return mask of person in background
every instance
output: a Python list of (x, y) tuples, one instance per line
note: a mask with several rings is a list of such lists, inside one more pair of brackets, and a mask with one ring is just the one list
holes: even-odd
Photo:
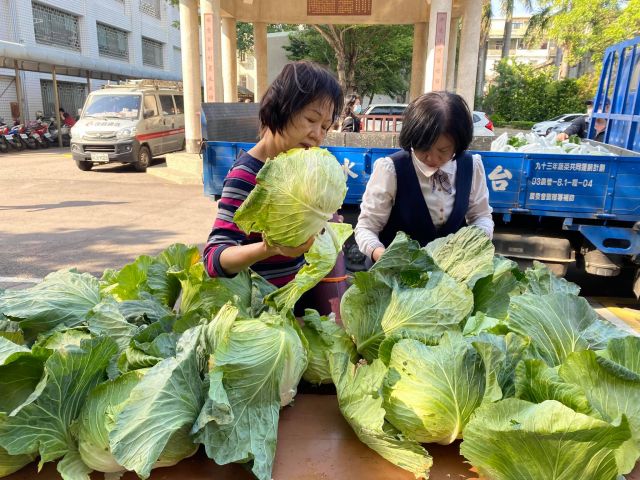
[(589, 120), (593, 111), (593, 101), (588, 99), (585, 103), (587, 107), (587, 111), (586, 115), (581, 116), (574, 119), (570, 125), (562, 132), (557, 135), (557, 140), (562, 141), (567, 139), (574, 134), (583, 139), (587, 137), (589, 126)]
[(418, 97), (407, 107), (399, 140), (401, 151), (377, 161), (365, 191), (355, 232), (355, 239), (361, 252), (373, 262), (377, 261), (400, 231), (404, 232), (423, 246), (435, 239), (454, 233), (467, 224), (481, 228), (491, 239), (494, 227), (484, 167), (479, 155), (471, 155), (467, 150), (473, 138), (473, 122), (468, 106), (461, 96), (447, 92), (431, 92)]
[(60, 108), (59, 111), (63, 125), (70, 127), (74, 126), (76, 122), (74, 118), (62, 108)]
[(342, 115), (342, 119), (341, 132), (352, 132), (356, 133), (360, 132), (360, 121), (358, 117), (362, 110), (360, 97), (356, 94), (352, 94), (347, 100)]
[(298, 247), (287, 247), (267, 244), (259, 233), (244, 234), (234, 222), (234, 214), (256, 185), (256, 177), (265, 162), (290, 149), (298, 147), (306, 148), (319, 146), (342, 109), (343, 99), (342, 91), (337, 81), (327, 70), (312, 62), (300, 61), (287, 64), (265, 93), (260, 103), (259, 118), (261, 126), (260, 139), (256, 145), (238, 157), (224, 180), (222, 194), (218, 204), (217, 214), (203, 254), (203, 262), (210, 277), (232, 277), (249, 267), (278, 288), (291, 281), (304, 263), (304, 253), (310, 249), (313, 243), (313, 237)]

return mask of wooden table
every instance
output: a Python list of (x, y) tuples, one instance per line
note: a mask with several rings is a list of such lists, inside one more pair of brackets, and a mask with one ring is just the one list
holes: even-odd
[[(296, 397), (294, 405), (283, 409), (280, 417), (277, 452), (273, 472), (273, 480), (350, 480), (355, 479), (378, 480), (414, 480), (413, 475), (389, 463), (359, 441), (340, 413), (335, 396), (302, 394)], [(254, 476), (238, 464), (219, 466), (205, 456), (202, 448), (195, 456), (184, 460), (174, 467), (152, 470), (150, 480), (255, 480)], [(449, 446), (428, 445), (427, 449), (435, 461), (430, 474), (431, 480), (461, 480), (478, 478), (459, 454), (459, 441)], [(35, 463), (6, 478), (6, 480), (59, 479), (54, 463), (48, 463), (40, 474), (36, 474)], [(640, 467), (637, 466), (633, 473), (627, 476), (627, 480), (640, 480)], [(128, 472), (122, 480), (135, 480), (138, 476)], [(103, 478), (101, 473), (93, 473), (92, 478), (97, 480)]]

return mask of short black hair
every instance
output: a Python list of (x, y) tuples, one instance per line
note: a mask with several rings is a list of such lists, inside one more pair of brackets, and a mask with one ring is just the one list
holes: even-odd
[(469, 146), (473, 139), (473, 121), (468, 105), (460, 95), (443, 91), (426, 93), (413, 100), (407, 107), (404, 113), (403, 123), (399, 138), (400, 147), (408, 151), (412, 149), (419, 151), (429, 150), (441, 135), (446, 134), (450, 136), (455, 146), (455, 156), (459, 157)]
[(332, 74), (318, 64), (307, 61), (296, 61), (286, 65), (267, 90), (261, 101), (259, 115), (260, 122), (262, 128), (268, 128), (273, 133), (282, 133), (293, 117), (307, 105), (319, 99), (325, 99), (333, 104), (332, 121), (335, 122), (342, 109), (344, 99), (342, 89)]

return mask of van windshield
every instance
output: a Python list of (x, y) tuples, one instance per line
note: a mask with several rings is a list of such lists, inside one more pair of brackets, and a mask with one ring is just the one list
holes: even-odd
[(98, 118), (109, 118), (132, 119), (139, 117), (139, 112), (141, 99), (141, 95), (94, 95), (89, 98), (88, 103), (83, 112), (83, 118), (89, 117)]

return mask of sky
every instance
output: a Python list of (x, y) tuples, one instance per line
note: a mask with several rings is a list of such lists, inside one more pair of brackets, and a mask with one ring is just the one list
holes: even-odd
[[(515, 0), (514, 16), (529, 14), (529, 12), (523, 7), (521, 1)], [(499, 10), (500, 8), (500, 0), (492, 0), (492, 8), (494, 12), (494, 16), (500, 16)]]

